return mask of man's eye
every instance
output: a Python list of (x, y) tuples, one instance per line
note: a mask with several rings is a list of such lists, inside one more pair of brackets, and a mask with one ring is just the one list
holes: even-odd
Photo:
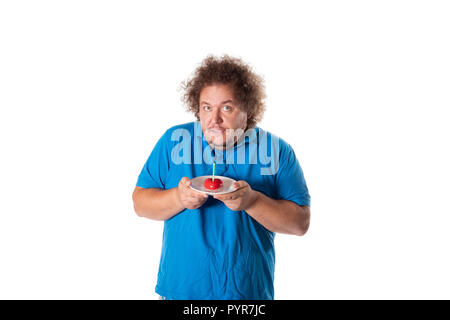
[(202, 108), (206, 111), (210, 111), (211, 109), (211, 107), (209, 106), (205, 106)]
[(230, 106), (225, 106), (222, 108), (226, 111), (231, 111), (232, 109), (232, 107)]

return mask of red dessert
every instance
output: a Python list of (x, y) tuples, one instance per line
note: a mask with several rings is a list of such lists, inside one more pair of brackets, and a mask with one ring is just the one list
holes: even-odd
[(204, 187), (210, 190), (215, 190), (221, 188), (223, 184), (222, 180), (215, 178), (213, 182), (212, 178), (206, 178), (204, 182)]

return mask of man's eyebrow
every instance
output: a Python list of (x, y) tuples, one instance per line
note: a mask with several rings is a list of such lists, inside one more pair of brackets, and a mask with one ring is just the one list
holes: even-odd
[[(220, 103), (222, 104), (229, 103), (233, 103), (233, 101), (231, 100), (227, 100)], [(201, 101), (200, 105), (201, 104), (211, 104), (209, 102), (205, 101)]]

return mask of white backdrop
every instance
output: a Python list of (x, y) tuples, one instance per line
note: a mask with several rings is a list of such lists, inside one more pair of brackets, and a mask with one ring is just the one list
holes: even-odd
[(229, 54), (246, 60), (267, 80), (267, 112), (259, 126), (280, 136), (293, 146), (303, 168), (312, 199), (312, 220), (309, 232), (303, 237), (276, 235), (275, 299), (450, 299), (450, 256), (449, 153), (450, 23), (450, 7), (447, 1), (276, 1), (228, 1), (0, 1), (0, 299), (157, 299), (154, 289), (159, 261), (163, 223), (135, 216), (131, 196), (138, 175), (157, 139), (169, 126), (194, 120), (181, 104), (179, 86), (207, 54)]

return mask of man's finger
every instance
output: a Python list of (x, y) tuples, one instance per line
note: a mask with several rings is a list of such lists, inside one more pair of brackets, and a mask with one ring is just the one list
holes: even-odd
[(244, 188), (242, 186), (241, 188), (232, 192), (224, 194), (216, 195), (214, 195), (214, 198), (216, 198), (220, 200), (228, 200), (232, 197), (233, 198), (237, 198), (241, 193), (240, 189)]
[(241, 189), (250, 185), (246, 182), (247, 181), (241, 180), (236, 182), (233, 185), (233, 187), (237, 190)]
[(234, 200), (239, 197), (239, 193), (235, 191), (235, 192), (230, 193), (226, 194), (218, 195), (214, 195), (214, 198), (223, 201), (230, 200)]
[(187, 187), (189, 187), (191, 183), (191, 180), (187, 177), (183, 177), (180, 182), (181, 182), (181, 184)]
[(209, 197), (209, 195), (207, 194), (201, 194), (201, 198), (205, 199)]
[(205, 194), (201, 192), (194, 190), (188, 187), (187, 186), (187, 190), (189, 197), (197, 199), (200, 198), (207, 198), (208, 196), (208, 194)]
[(225, 200), (224, 199), (224, 196), (222, 195), (216, 195), (212, 196), (216, 199), (217, 199), (221, 201)]

